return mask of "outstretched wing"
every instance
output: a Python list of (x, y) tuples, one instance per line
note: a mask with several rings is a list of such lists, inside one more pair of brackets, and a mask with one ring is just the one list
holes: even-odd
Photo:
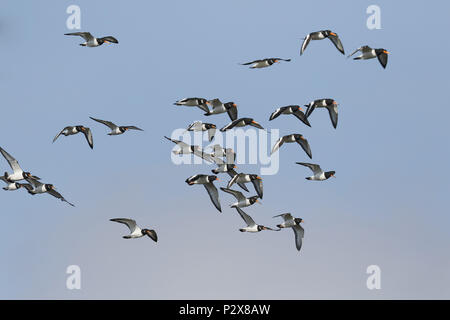
[(61, 201), (65, 202), (74, 207), (75, 207), (72, 203), (68, 202), (61, 194), (56, 191), (52, 189), (46, 192), (48, 193), (56, 198), (60, 199)]
[(107, 126), (112, 130), (113, 130), (118, 127), (113, 123), (109, 121), (98, 119), (91, 117), (89, 117), (93, 120), (103, 124)]
[(338, 108), (336, 104), (331, 104), (333, 105), (327, 106), (327, 107), (332, 124), (335, 129), (336, 129), (338, 120)]
[(239, 191), (234, 190), (230, 189), (221, 187), (220, 189), (225, 192), (230, 194), (234, 196), (239, 202), (244, 200), (247, 198)]
[(296, 117), (306, 125), (310, 127), (311, 127), (311, 126), (306, 116), (301, 110), (297, 110), (297, 111), (293, 113)]
[(336, 35), (330, 34), (328, 37), (338, 50), (343, 54), (345, 54), (343, 46), (340, 39), (336, 33)]
[(297, 162), (296, 162), (297, 164), (305, 166), (311, 169), (311, 170), (314, 174), (318, 174), (322, 172), (320, 165), (316, 164), (309, 163)]
[(87, 129), (83, 130), (83, 133), (91, 149), (93, 149), (93, 139), (92, 130), (91, 132), (90, 128), (85, 128)]
[(19, 172), (23, 172), (17, 160), (13, 157), (7, 152), (2, 148), (0, 146), (0, 152), (4, 157), (7, 161), (12, 169), (15, 173)]
[(264, 61), (262, 60), (253, 60), (255, 61), (244, 63), (240, 64), (242, 65), (250, 65), (256, 63)]
[(218, 211), (222, 212), (221, 210), (221, 206), (219, 200), (219, 196), (217, 188), (215, 187), (213, 183), (210, 182), (210, 183), (203, 184), (208, 193), (211, 200)]
[(144, 131), (144, 130), (139, 128), (135, 126), (125, 126), (123, 127), (128, 130), (132, 129), (130, 130), (135, 130)]
[(301, 139), (296, 139), (296, 141), (302, 148), (307, 154), (311, 159), (312, 157), (312, 155), (309, 143), (308, 142), (305, 138), (299, 138)]
[(132, 234), (135, 230), (137, 226), (136, 223), (136, 221), (132, 219), (122, 218), (112, 218), (114, 219), (110, 219), (110, 221), (121, 223), (127, 225), (127, 226), (130, 230), (130, 231)]
[(115, 37), (111, 36), (106, 36), (98, 39), (113, 43), (119, 43), (117, 39)]
[(227, 109), (227, 113), (230, 118), (230, 120), (234, 121), (235, 120), (236, 120), (238, 115), (238, 111), (236, 106), (233, 105), (228, 108)]
[(255, 225), (256, 225), (255, 221), (247, 214), (241, 209), (238, 207), (236, 207), (236, 209), (241, 217), (249, 227)]
[(280, 148), (284, 143), (284, 137), (280, 137), (282, 138), (279, 138), (273, 147), (271, 153), (272, 154)]
[(293, 216), (289, 213), (283, 213), (285, 214), (281, 214), (273, 216), (273, 218), (278, 217), (282, 217), (284, 221), (288, 221), (293, 220)]
[(71, 127), (66, 127), (63, 129), (54, 137), (53, 142), (54, 143), (62, 133), (66, 130), (70, 128)]
[(83, 38), (88, 42), (88, 41), (92, 41), (94, 38), (91, 34), (90, 32), (75, 32), (73, 33), (66, 33), (65, 35), (81, 36)]
[(256, 178), (258, 179), (253, 179), (252, 182), (259, 197), (260, 198), (262, 199), (263, 197), (263, 183), (261, 178)]
[(381, 53), (377, 55), (377, 57), (379, 61), (383, 68), (387, 68), (386, 67), (388, 60), (388, 54), (384, 53)]
[(300, 55), (302, 55), (309, 43), (311, 39), (311, 35), (309, 33), (305, 38), (302, 44), (300, 52)]
[(346, 57), (349, 58), (355, 54), (360, 51), (362, 51), (363, 47), (360, 47), (357, 49), (349, 55)]
[(304, 229), (299, 225), (295, 225), (295, 226), (291, 228), (293, 229), (295, 236), (295, 241), (297, 250), (300, 251), (300, 250), (302, 246), (302, 240), (304, 236)]

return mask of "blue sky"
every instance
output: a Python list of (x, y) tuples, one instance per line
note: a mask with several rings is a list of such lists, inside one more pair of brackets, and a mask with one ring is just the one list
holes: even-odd
[[(0, 145), (18, 159), (22, 166), (51, 183), (77, 208), (73, 208), (46, 195), (32, 197), (24, 192), (0, 192), (3, 221), (0, 233), (0, 298), (63, 299), (123, 298), (128, 299), (216, 299), (407, 298), (450, 298), (450, 268), (447, 197), (449, 193), (448, 108), (447, 51), (448, 3), (369, 1), (317, 1), (307, 4), (296, 1), (227, 1), (168, 1), (164, 2), (56, 1), (20, 3), (8, 0), (0, 4), (0, 36), (2, 43), (2, 67), (0, 72), (3, 112)], [(296, 252), (292, 232), (248, 234), (238, 232), (243, 222), (233, 209), (226, 208), (233, 199), (221, 193), (222, 215), (213, 208), (202, 186), (189, 186), (183, 181), (192, 174), (210, 172), (212, 166), (174, 166), (170, 160), (171, 144), (162, 137), (199, 119), (222, 126), (229, 122), (227, 115), (204, 117), (199, 109), (173, 107), (173, 101), (190, 95), (236, 102), (241, 116), (251, 116), (265, 127), (280, 129), (280, 134), (301, 133), (310, 140), (314, 161), (335, 172), (338, 178), (318, 184), (304, 179), (310, 172), (294, 162), (309, 160), (300, 148), (290, 145), (281, 148), (279, 174), (264, 177), (264, 205), (246, 209), (259, 223), (273, 225), (279, 221), (270, 217), (287, 211), (305, 219), (305, 238), (301, 253)], [(298, 56), (302, 38), (309, 32), (330, 28), (339, 34), (347, 54), (363, 44), (390, 50), (388, 66), (384, 71), (376, 60), (354, 61), (343, 57), (328, 40), (312, 42), (302, 57)], [(316, 110), (311, 118), (311, 129), (290, 115), (268, 122), (271, 112), (282, 105), (301, 104), (328, 96), (340, 102), (338, 130), (333, 129), (326, 110)], [(99, 36), (114, 35), (120, 44), (89, 48), (80, 47), (81, 38), (66, 36), (66, 8), (73, 3), (81, 7), (81, 29)], [(140, 225), (156, 228), (160, 239), (156, 245), (150, 239), (122, 240), (127, 227), (107, 221), (114, 217), (133, 217)], [(82, 136), (62, 137), (52, 145), (52, 139), (64, 126), (80, 124), (92, 127), (95, 147), (91, 151)], [(146, 131), (108, 137), (106, 128), (90, 120), (89, 116), (139, 126)], [(237, 63), (274, 56), (293, 59), (266, 69), (251, 70)], [(82, 290), (67, 290), (65, 269), (72, 264), (81, 266)], [(381, 290), (366, 289), (366, 267), (375, 263), (382, 269)], [(382, 30), (368, 30), (366, 8), (373, 3), (381, 7)], [(241, 165), (239, 171), (258, 172), (258, 165)], [(5, 161), (0, 160), (0, 170), (10, 170)], [(220, 186), (229, 179), (223, 175)]]

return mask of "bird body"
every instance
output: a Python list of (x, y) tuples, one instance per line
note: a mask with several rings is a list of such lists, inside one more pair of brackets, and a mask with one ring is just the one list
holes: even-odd
[(10, 182), (14, 182), (26, 179), (26, 178), (30, 178), (39, 179), (39, 177), (34, 176), (29, 172), (24, 172), (20, 166), (17, 160), (2, 148), (0, 146), (0, 152), (7, 161), (13, 171), (11, 174), (7, 172), (4, 173), (4, 178)]
[(313, 32), (309, 34), (305, 37), (301, 47), (300, 54), (301, 55), (303, 54), (306, 48), (312, 39), (313, 40), (322, 40), (328, 38), (342, 54), (345, 54), (343, 46), (338, 35), (330, 30), (320, 30), (322, 31)]
[(262, 126), (251, 118), (241, 118), (233, 121), (222, 128), (219, 130), (222, 132), (229, 130), (236, 127), (243, 127), (249, 125), (255, 127), (259, 129), (264, 129)]
[(118, 43), (117, 39), (111, 36), (101, 37), (103, 38), (97, 38), (93, 36), (90, 32), (75, 32), (73, 33), (67, 33), (64, 35), (81, 36), (85, 41), (86, 42), (80, 44), (80, 46), (91, 47), (97, 47), (105, 43)]
[(137, 225), (135, 220), (126, 218), (113, 218), (115, 219), (110, 219), (110, 221), (121, 223), (126, 225), (130, 230), (130, 234), (128, 235), (123, 236), (124, 239), (134, 239), (143, 237), (147, 235), (149, 237), (154, 241), (157, 242), (158, 239), (157, 234), (155, 230), (146, 229), (142, 229), (138, 226)]
[(231, 186), (235, 183), (239, 184), (244, 184), (250, 182), (253, 184), (256, 191), (258, 195), (262, 200), (263, 196), (263, 187), (262, 178), (255, 174), (251, 174), (239, 173), (240, 174), (235, 174), (232, 178), (228, 183), (227, 187), (229, 190)]
[(302, 111), (303, 110), (300, 106), (296, 105), (291, 105), (287, 106), (281, 107), (275, 110), (271, 115), (269, 119), (269, 121), (273, 120), (278, 117), (282, 114), (287, 115), (293, 115), (295, 116), (306, 125), (310, 127), (312, 127), (311, 126), (306, 116)]
[(313, 176), (307, 177), (305, 178), (308, 180), (318, 181), (322, 181), (326, 180), (331, 177), (335, 177), (335, 171), (330, 171), (324, 172), (318, 164), (307, 163), (299, 162), (295, 162), (298, 164), (310, 168), (313, 173)]
[(281, 137), (277, 140), (272, 149), (271, 154), (272, 154), (276, 151), (285, 143), (291, 143), (295, 142), (299, 144), (309, 157), (312, 158), (312, 155), (310, 147), (308, 141), (300, 134), (292, 134)]
[(239, 231), (244, 232), (256, 233), (264, 230), (279, 231), (279, 229), (277, 230), (257, 224), (255, 222), (252, 218), (241, 209), (239, 207), (235, 207), (238, 213), (245, 222), (247, 226), (243, 228), (240, 228)]
[(357, 49), (351, 54), (348, 57), (354, 56), (353, 55), (358, 52), (361, 52), (361, 54), (353, 59), (356, 60), (366, 60), (375, 58), (379, 58), (378, 59), (380, 63), (383, 68), (386, 68), (388, 60), (388, 54), (390, 54), (391, 53), (382, 48), (376, 49), (374, 49), (366, 45)]
[(264, 59), (256, 60), (249, 62), (241, 64), (242, 65), (251, 65), (250, 67), (251, 69), (258, 68), (263, 68), (268, 67), (276, 63), (278, 63), (281, 61), (287, 61), (287, 62), (291, 61), (291, 59), (271, 58), (266, 58)]
[(209, 175), (197, 174), (187, 178), (185, 182), (189, 185), (200, 184), (204, 185), (205, 189), (206, 189), (211, 200), (214, 205), (219, 212), (222, 212), (217, 188), (214, 186), (213, 182), (219, 179), (214, 175)]
[(90, 128), (85, 127), (81, 125), (77, 125), (79, 126), (68, 126), (63, 129), (57, 134), (53, 140), (53, 143), (57, 140), (60, 135), (68, 136), (70, 135), (74, 135), (81, 132), (83, 133), (91, 149), (93, 149), (93, 137)]
[(111, 131), (107, 134), (111, 136), (115, 135), (119, 135), (124, 133), (129, 130), (136, 130), (143, 131), (143, 130), (135, 126), (118, 126), (112, 122), (110, 121), (102, 120), (91, 117), (90, 118), (95, 121), (103, 124), (110, 128)]
[(195, 132), (202, 131), (208, 131), (208, 137), (209, 141), (212, 141), (215, 135), (216, 129), (216, 125), (209, 123), (204, 123), (201, 121), (196, 121), (191, 124), (190, 124), (186, 130), (187, 131), (191, 131)]
[(208, 116), (216, 114), (219, 114), (227, 112), (228, 115), (232, 121), (236, 120), (237, 118), (238, 111), (237, 110), (237, 105), (233, 102), (222, 103), (219, 99), (214, 99), (207, 102), (212, 106), (212, 109), (208, 111), (208, 112), (203, 115)]
[(74, 205), (66, 200), (59, 192), (57, 192), (52, 184), (46, 184), (42, 183), (35, 179), (31, 178), (27, 178), (26, 181), (30, 183), (22, 186), (28, 190), (28, 194), (29, 193), (33, 195), (47, 193), (58, 199), (59, 199), (64, 202), (65, 202), (74, 207)]
[(197, 107), (204, 111), (208, 113), (209, 111), (208, 105), (206, 104), (210, 103), (206, 100), (207, 99), (194, 97), (195, 98), (184, 98), (179, 100), (174, 103), (174, 105), (181, 106)]
[(273, 217), (282, 217), (284, 221), (276, 226), (281, 229), (284, 228), (292, 228), (295, 235), (295, 241), (297, 250), (300, 251), (300, 250), (302, 246), (302, 240), (304, 237), (304, 230), (300, 223), (305, 221), (302, 220), (304, 219), (299, 218), (295, 218), (289, 213), (279, 214)]
[(228, 193), (234, 196), (238, 201), (230, 205), (230, 207), (235, 208), (233, 207), (238, 207), (242, 208), (243, 207), (247, 207), (252, 205), (255, 203), (259, 203), (258, 198), (258, 196), (253, 196), (248, 198), (246, 197), (240, 192), (239, 191), (221, 187), (220, 189), (223, 191)]
[(326, 98), (324, 99), (318, 99), (310, 102), (309, 104), (305, 105), (307, 108), (306, 113), (306, 117), (309, 118), (309, 117), (316, 108), (325, 108), (327, 109), (329, 113), (330, 119), (334, 128), (336, 129), (338, 121), (338, 104), (334, 99)]

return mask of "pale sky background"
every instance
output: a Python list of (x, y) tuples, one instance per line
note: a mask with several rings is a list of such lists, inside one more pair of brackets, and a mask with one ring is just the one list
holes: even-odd
[[(111, 299), (381, 299), (450, 298), (449, 212), (446, 198), (449, 194), (449, 142), (448, 56), (449, 4), (443, 2), (375, 1), (244, 1), (132, 1), (3, 1), (0, 5), (0, 31), (2, 66), (0, 71), (2, 120), (0, 145), (17, 158), (22, 166), (55, 186), (76, 208), (45, 195), (32, 197), (24, 192), (0, 192), (2, 223), (0, 227), (0, 299)], [(301, 133), (310, 141), (314, 161), (335, 172), (338, 178), (320, 183), (303, 179), (311, 173), (294, 162), (310, 160), (297, 145), (282, 146), (280, 154), (281, 169), (277, 175), (264, 176), (264, 204), (245, 209), (257, 222), (271, 226), (281, 221), (270, 217), (287, 211), (305, 219), (305, 237), (301, 253), (296, 251), (292, 230), (251, 234), (238, 232), (244, 221), (228, 206), (234, 199), (221, 192), (222, 215), (213, 207), (203, 187), (186, 185), (185, 178), (197, 173), (209, 173), (213, 166), (174, 166), (170, 160), (171, 144), (162, 137), (198, 119), (224, 126), (229, 120), (226, 114), (205, 118), (199, 109), (173, 107), (173, 101), (191, 95), (237, 102), (240, 116), (252, 116), (265, 127), (280, 129), (280, 134)], [(307, 33), (328, 28), (339, 34), (347, 54), (362, 45), (387, 48), (391, 53), (386, 71), (375, 60), (353, 61), (340, 54), (328, 40), (311, 42), (304, 55), (299, 57), (300, 41)], [(308, 128), (292, 116), (282, 116), (269, 123), (268, 118), (277, 107), (330, 97), (340, 102), (338, 129), (333, 129), (326, 110), (316, 110), (310, 119), (313, 128)], [(81, 38), (66, 36), (66, 8), (73, 3), (81, 7), (81, 29), (99, 36), (114, 35), (121, 43), (97, 48), (80, 48)], [(160, 238), (157, 245), (149, 239), (123, 240), (128, 228), (107, 220), (116, 217), (132, 217), (142, 226), (156, 229)], [(52, 139), (64, 126), (81, 124), (93, 128), (95, 148), (91, 151), (82, 136), (62, 137), (52, 145)], [(90, 120), (89, 116), (136, 125), (146, 130), (114, 137), (106, 136), (107, 128)], [(271, 56), (294, 59), (265, 69), (253, 70), (237, 64)], [(66, 271), (67, 265), (81, 266), (82, 290), (66, 290)], [(373, 3), (381, 7), (382, 30), (368, 30), (366, 8)], [(366, 289), (366, 267), (375, 264), (381, 267), (381, 290)], [(239, 171), (258, 172), (258, 166), (242, 165)], [(0, 159), (0, 172), (10, 169), (5, 160)], [(221, 175), (220, 186), (229, 181), (227, 175)]]

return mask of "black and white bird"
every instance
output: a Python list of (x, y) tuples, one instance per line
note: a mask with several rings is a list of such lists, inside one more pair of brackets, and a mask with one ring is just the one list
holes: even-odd
[(22, 180), (28, 178), (32, 178), (37, 180), (41, 179), (39, 177), (31, 175), (31, 173), (29, 172), (24, 172), (20, 166), (17, 160), (2, 148), (0, 146), (0, 152), (7, 161), (13, 171), (14, 172), (10, 174), (7, 172), (4, 173), (4, 178), (10, 182), (14, 182)]
[(312, 127), (311, 126), (306, 116), (303, 112), (303, 109), (298, 105), (290, 105), (288, 106), (284, 106), (279, 108), (272, 113), (269, 119), (269, 121), (273, 120), (283, 114), (289, 115), (293, 115), (295, 116), (306, 125), (310, 127)]
[(217, 159), (214, 158), (214, 156), (204, 151), (200, 146), (194, 145), (190, 145), (182, 141), (174, 139), (172, 139), (166, 136), (164, 136), (165, 138), (174, 143), (180, 148), (176, 150), (171, 151), (176, 155), (180, 155), (193, 154), (201, 158), (210, 163), (215, 163)]
[(338, 103), (333, 99), (328, 98), (324, 99), (318, 99), (313, 101), (306, 105), (304, 106), (307, 107), (306, 113), (306, 117), (309, 118), (309, 117), (316, 108), (325, 108), (327, 109), (329, 113), (330, 119), (334, 128), (336, 129), (338, 121)]
[(195, 98), (184, 98), (175, 102), (174, 105), (181, 106), (197, 107), (204, 111), (208, 113), (209, 111), (208, 104), (210, 103), (206, 100), (207, 99), (194, 97)]
[(335, 177), (335, 171), (330, 171), (324, 172), (318, 164), (306, 163), (301, 162), (297, 162), (295, 163), (309, 168), (310, 168), (313, 173), (313, 176), (307, 177), (304, 179), (316, 181), (321, 181), (326, 180), (331, 177)]
[(271, 154), (272, 154), (276, 151), (285, 143), (294, 143), (294, 142), (298, 143), (310, 158), (312, 158), (312, 155), (309, 143), (308, 142), (301, 134), (292, 134), (281, 137), (277, 140), (272, 149)]
[(97, 122), (101, 123), (105, 125), (111, 129), (111, 132), (107, 134), (110, 135), (119, 135), (124, 133), (129, 130), (136, 130), (143, 131), (143, 129), (141, 129), (135, 126), (118, 126), (112, 122), (104, 120), (97, 119), (92, 117), (89, 117), (93, 120)]
[(32, 178), (27, 178), (26, 181), (30, 184), (26, 184), (22, 187), (25, 187), (27, 189), (29, 193), (33, 195), (47, 193), (58, 199), (59, 199), (64, 202), (65, 202), (74, 207), (74, 205), (68, 201), (58, 192), (57, 192), (52, 184), (46, 184), (39, 182), (39, 181)]
[(372, 59), (376, 57), (378, 58), (378, 60), (383, 68), (386, 68), (388, 61), (388, 54), (390, 54), (391, 53), (382, 48), (374, 49), (366, 45), (357, 49), (351, 54), (347, 57), (350, 57), (356, 53), (361, 51), (361, 55), (360, 55), (352, 59), (355, 60), (363, 60)]
[(273, 217), (281, 217), (285, 220), (284, 221), (283, 223), (277, 225), (278, 228), (290, 228), (294, 231), (295, 237), (295, 242), (297, 250), (300, 251), (300, 250), (302, 246), (302, 240), (304, 237), (304, 230), (300, 223), (305, 221), (303, 219), (299, 218), (295, 218), (289, 213), (279, 214)]
[(260, 197), (256, 196), (253, 196), (248, 198), (244, 196), (242, 192), (235, 190), (230, 189), (221, 187), (220, 189), (223, 191), (232, 195), (238, 200), (234, 203), (230, 205), (231, 208), (238, 207), (242, 208), (243, 207), (247, 207), (253, 205), (254, 203), (258, 203), (261, 204), (258, 199)]
[(278, 63), (281, 61), (287, 61), (287, 62), (291, 61), (291, 59), (271, 58), (266, 58), (264, 59), (256, 60), (249, 62), (240, 64), (243, 65), (251, 65), (250, 68), (263, 68), (268, 67), (276, 63)]
[(244, 232), (249, 232), (254, 233), (259, 232), (264, 230), (279, 231), (281, 230), (279, 229), (276, 230), (269, 227), (266, 227), (262, 225), (256, 224), (254, 220), (247, 214), (241, 209), (239, 207), (235, 207), (237, 211), (241, 217), (245, 222), (247, 226), (243, 228), (240, 228), (239, 231)]
[(7, 180), (4, 176), (0, 176), (0, 180), (4, 181), (6, 184), (6, 186), (2, 188), (3, 190), (8, 191), (12, 191), (17, 190), (23, 187), (25, 187), (25, 184), (20, 183), (16, 182), (11, 182)]
[(235, 175), (234, 176), (227, 184), (227, 188), (230, 189), (233, 184), (236, 183), (240, 185), (240, 184), (244, 184), (250, 182), (254, 185), (255, 190), (260, 198), (262, 199), (263, 197), (263, 185), (262, 178), (255, 174), (251, 174), (239, 173)]
[(216, 114), (219, 114), (227, 112), (228, 115), (232, 121), (237, 119), (238, 112), (237, 107), (237, 105), (233, 102), (222, 103), (219, 99), (215, 99), (208, 101), (208, 104), (213, 108), (203, 115), (208, 116)]
[(257, 122), (253, 120), (255, 119), (249, 118), (241, 118), (233, 121), (222, 128), (219, 130), (222, 132), (229, 130), (236, 127), (243, 127), (248, 125), (251, 126), (255, 127), (259, 129), (265, 129)]
[(93, 149), (93, 136), (91, 131), (90, 128), (85, 127), (81, 125), (77, 125), (79, 126), (68, 126), (63, 129), (57, 134), (53, 140), (53, 144), (57, 139), (61, 135), (67, 136), (76, 134), (80, 132), (82, 132), (84, 135), (91, 149)]
[(140, 238), (146, 236), (150, 237), (153, 241), (157, 242), (158, 239), (156, 231), (151, 229), (145, 229), (147, 228), (142, 229), (138, 226), (137, 225), (135, 220), (126, 218), (112, 218), (114, 219), (110, 219), (110, 221), (121, 223), (126, 225), (130, 230), (130, 234), (128, 235), (123, 236), (124, 239), (131, 239)]
[(196, 132), (203, 131), (201, 132), (207, 131), (208, 133), (208, 137), (209, 141), (212, 141), (214, 138), (216, 131), (216, 125), (214, 124), (208, 123), (204, 123), (201, 121), (196, 121), (191, 124), (190, 124), (186, 130), (187, 131), (191, 131)]
[(189, 185), (200, 184), (204, 185), (205, 189), (206, 189), (211, 200), (219, 212), (222, 212), (220, 203), (219, 198), (218, 190), (217, 189), (213, 183), (215, 180), (220, 180), (214, 175), (209, 175), (197, 174), (187, 178), (185, 182)]
[[(222, 163), (220, 158), (215, 158), (216, 163), (218, 167), (215, 169), (211, 169), (212, 173), (217, 174), (222, 173), (226, 173), (232, 178), (234, 178), (238, 173), (234, 170), (238, 167), (233, 163), (228, 164), (222, 161)], [(248, 192), (249, 192), (248, 188), (246, 187), (244, 183), (238, 182), (237, 184), (244, 190)]]
[(343, 54), (345, 54), (343, 46), (341, 42), (341, 41), (336, 33), (331, 31), (332, 30), (323, 30), (315, 32), (309, 34), (305, 37), (301, 47), (300, 54), (301, 56), (311, 40), (322, 40), (326, 38), (330, 39), (331, 41), (339, 51)]
[(81, 44), (80, 45), (80, 46), (93, 47), (97, 47), (103, 44), (104, 43), (118, 43), (117, 39), (111, 36), (101, 37), (103, 38), (97, 38), (93, 36), (90, 32), (75, 32), (73, 33), (67, 33), (64, 35), (81, 36), (85, 41), (85, 42)]

